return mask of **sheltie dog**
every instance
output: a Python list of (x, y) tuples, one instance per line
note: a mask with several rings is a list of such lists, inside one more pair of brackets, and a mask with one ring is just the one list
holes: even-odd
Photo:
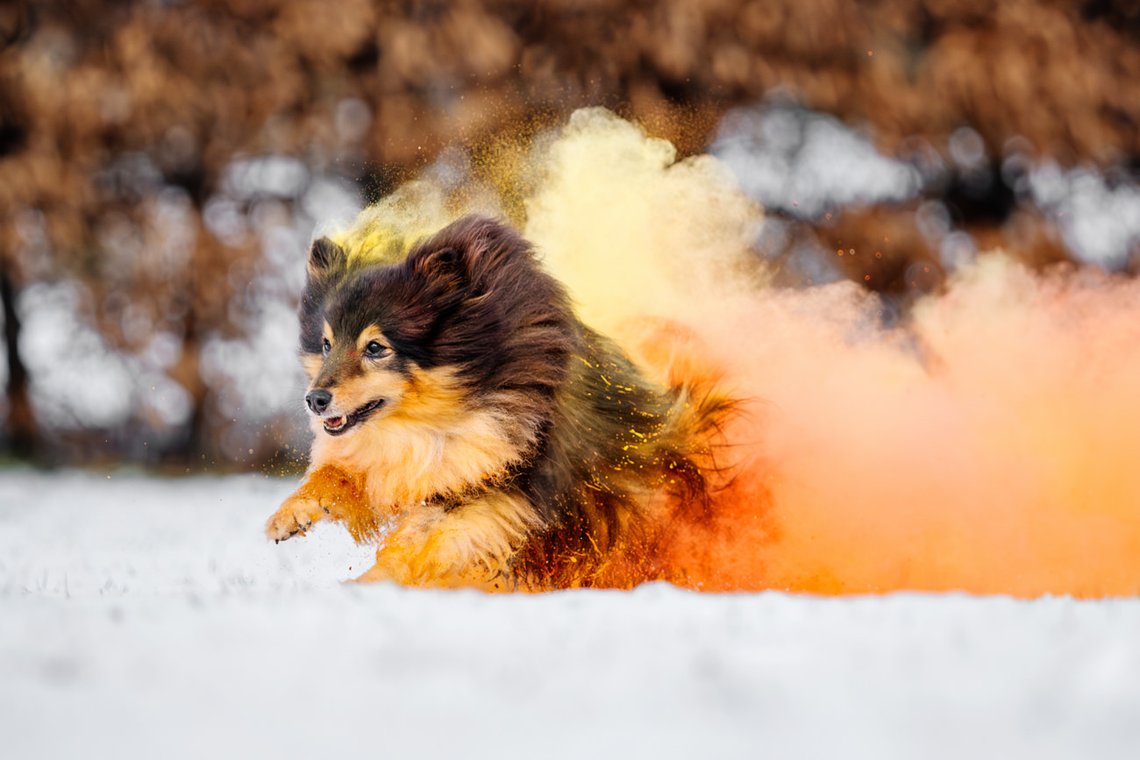
[(486, 218), (468, 216), (412, 246), (406, 255), (349, 255), (361, 242), (318, 238), (309, 253), (307, 282), (300, 307), (302, 361), (310, 381), (305, 397), (315, 437), (305, 480), (266, 523), (267, 537), (279, 541), (301, 534), (322, 519), (342, 522), (356, 540), (379, 542), (375, 565), (358, 579), (437, 587), (473, 587), (488, 590), (540, 590), (585, 586), (626, 587), (667, 576), (660, 553), (676, 520), (702, 520), (718, 478), (712, 455), (721, 421), (732, 409), (731, 401), (691, 381), (653, 383), (615, 343), (584, 325), (575, 315), (564, 287), (543, 269), (529, 244), (507, 226)]

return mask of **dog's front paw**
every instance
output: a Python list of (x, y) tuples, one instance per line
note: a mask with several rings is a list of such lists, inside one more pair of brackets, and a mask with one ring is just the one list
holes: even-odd
[(311, 498), (294, 496), (289, 498), (267, 521), (265, 532), (268, 538), (278, 542), (286, 540), (297, 534), (304, 535), (311, 525), (328, 515), (328, 510), (322, 507), (318, 501)]

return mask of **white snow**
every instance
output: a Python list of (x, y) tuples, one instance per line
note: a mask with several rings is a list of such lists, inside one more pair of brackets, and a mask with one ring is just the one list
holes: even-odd
[(874, 598), (825, 599), (778, 594), (702, 595), (655, 584), (630, 593), (581, 591), (532, 596), (498, 596), (342, 585), (337, 581), (364, 569), (371, 553), (331, 525), (278, 547), (261, 539), (260, 526), (292, 483), (252, 476), (163, 480), (135, 474), (0, 472), (0, 756), (5, 758), (506, 757), (759, 758), (763, 757), (974, 758), (1134, 757), (1140, 742), (1140, 600), (1089, 602), (908, 594)]
[(834, 117), (791, 105), (768, 102), (755, 107), (734, 109), (722, 120), (710, 152), (725, 162), (737, 178), (745, 192), (762, 203), (766, 209), (783, 211), (795, 217), (815, 218), (832, 208), (902, 201), (913, 197), (921, 190), (922, 177), (916, 166), (881, 155), (868, 137), (853, 130)]
[(1118, 270), (1126, 266), (1134, 252), (1140, 251), (1140, 186), (1130, 181), (1121, 181), (1112, 186), (1097, 170), (1087, 167), (1064, 170), (1054, 162), (1047, 161), (1029, 171), (1028, 186), (1034, 201), (1061, 227), (1066, 244), (1079, 260), (1101, 266), (1109, 270)]

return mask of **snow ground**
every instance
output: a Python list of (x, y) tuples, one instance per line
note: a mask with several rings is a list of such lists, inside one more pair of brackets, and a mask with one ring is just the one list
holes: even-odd
[(874, 598), (821, 599), (780, 594), (702, 595), (654, 584), (629, 593), (581, 591), (534, 596), (502, 596), (339, 585), (338, 580), (364, 569), (371, 553), (331, 525), (278, 547), (261, 539), (260, 526), (292, 484), (264, 478), (228, 477), (163, 480), (135, 474), (0, 472), (0, 756), (7, 758), (343, 757), (367, 754), (394, 757), (711, 757), (1132, 758), (1140, 751), (1140, 600), (1086, 602), (908, 594)]

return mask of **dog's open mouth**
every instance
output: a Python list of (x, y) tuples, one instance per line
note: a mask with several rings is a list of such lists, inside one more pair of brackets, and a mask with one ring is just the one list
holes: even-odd
[(322, 423), (326, 433), (334, 436), (341, 435), (368, 418), (373, 413), (383, 406), (385, 399), (377, 399), (367, 403), (345, 416), (330, 416), (322, 419)]

